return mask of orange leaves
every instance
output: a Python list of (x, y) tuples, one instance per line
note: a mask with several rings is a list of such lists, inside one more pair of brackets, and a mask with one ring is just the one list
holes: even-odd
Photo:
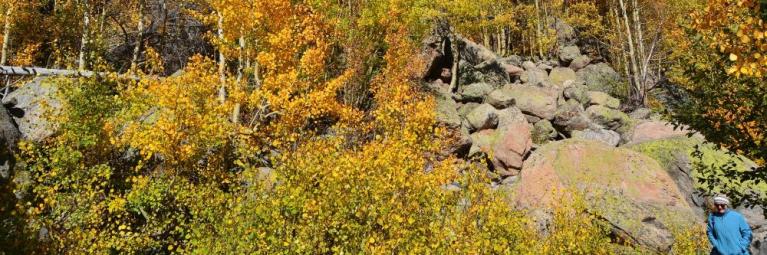
[(115, 134), (117, 143), (137, 148), (143, 155), (158, 155), (167, 160), (169, 166), (178, 167), (188, 167), (187, 163), (202, 155), (206, 149), (225, 143), (232, 129), (231, 123), (226, 117), (232, 106), (228, 104), (221, 105), (214, 96), (217, 91), (215, 85), (219, 82), (211, 61), (196, 57), (191, 60), (191, 64), (182, 76), (166, 78), (162, 80), (144, 79), (138, 84), (127, 88), (121, 97), (131, 106), (123, 110), (113, 121), (117, 123), (111, 125), (120, 127), (119, 122), (124, 127)]

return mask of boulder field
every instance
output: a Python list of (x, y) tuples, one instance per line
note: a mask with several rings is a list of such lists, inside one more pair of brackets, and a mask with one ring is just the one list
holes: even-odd
[[(516, 55), (501, 57), (477, 44), (459, 37), (464, 47), (460, 54), (457, 77), (452, 77), (450, 62), (439, 47), (448, 37), (437, 37), (424, 47), (428, 55), (444, 61), (431, 61), (430, 70), (445, 70), (448, 76), (424, 75), (425, 86), (437, 96), (437, 120), (454, 129), (461, 137), (453, 152), (457, 157), (470, 161), (485, 161), (495, 186), (508, 192), (510, 206), (529, 212), (545, 226), (546, 215), (550, 216), (552, 204), (561, 196), (568, 196), (573, 189), (584, 195), (590, 212), (610, 224), (614, 237), (621, 242), (637, 245), (656, 252), (668, 252), (673, 242), (673, 229), (683, 226), (704, 225), (706, 218), (706, 198), (696, 192), (695, 181), (697, 174), (693, 166), (697, 159), (692, 156), (696, 146), (703, 148), (702, 157), (705, 164), (714, 165), (734, 160), (741, 172), (756, 165), (749, 160), (705, 144), (705, 138), (686, 127), (669, 123), (645, 107), (628, 112), (620, 100), (620, 86), (626, 81), (607, 63), (595, 61), (580, 52), (578, 47), (571, 44), (559, 48), (558, 57), (547, 60), (525, 59)], [(767, 254), (767, 223), (760, 208), (736, 208), (742, 212), (754, 231), (751, 254)]]

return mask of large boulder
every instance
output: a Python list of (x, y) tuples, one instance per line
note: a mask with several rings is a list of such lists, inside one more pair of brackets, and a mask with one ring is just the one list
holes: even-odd
[(499, 56), (489, 49), (466, 38), (460, 36), (456, 36), (456, 38), (459, 42), (457, 43), (461, 44), (460, 58), (474, 65), (478, 65), (484, 62), (493, 61), (499, 59)]
[(527, 70), (521, 73), (520, 77), (520, 81), (523, 83), (530, 85), (539, 85), (544, 84), (547, 82), (548, 76), (547, 72), (544, 70), (538, 69), (537, 67), (534, 69)]
[(489, 83), (499, 87), (510, 82), (511, 80), (511, 76), (509, 72), (513, 72), (517, 71), (512, 66), (504, 65), (497, 60), (499, 59), (492, 59), (481, 63), (474, 66), (474, 69), (478, 71), (482, 74), (480, 78), (481, 81)]
[(491, 162), (496, 172), (502, 177), (511, 176), (516, 175), (523, 165), (524, 158), (529, 152), (532, 146), (530, 127), (519, 110), (512, 107), (503, 110), (499, 110), (497, 114), (501, 120), (498, 129), (486, 129), (470, 134), (473, 143), (468, 155), (473, 155), (481, 152), (488, 155), (492, 155)]
[(574, 71), (572, 69), (563, 67), (558, 67), (552, 69), (549, 75), (549, 79), (551, 83), (559, 87), (564, 87), (565, 82), (568, 81), (575, 81), (576, 79), (576, 75)]
[(485, 102), (499, 109), (508, 108), (506, 107), (512, 106), (516, 104), (515, 98), (512, 93), (509, 93), (508, 90), (500, 89), (491, 92), (486, 96)]
[(589, 101), (588, 93), (588, 89), (589, 88), (584, 85), (577, 84), (573, 84), (573, 85), (565, 87), (564, 91), (563, 89), (563, 94), (566, 99), (573, 99), (580, 103), (581, 104), (587, 104)]
[(461, 126), (461, 119), (458, 111), (457, 110), (458, 105), (452, 98), (442, 95), (437, 95), (436, 98), (437, 105), (436, 114), (436, 119), (439, 123), (443, 123), (447, 126), (455, 128)]
[(534, 86), (520, 85), (522, 86), (508, 86), (492, 92), (488, 97), (488, 101), (492, 102), (493, 98), (502, 98), (506, 99), (506, 102), (511, 101), (515, 102), (516, 107), (520, 109), (523, 113), (533, 115), (545, 119), (552, 119), (556, 110), (557, 104), (558, 93), (556, 90)]
[(466, 102), (468, 103), (460, 104), (459, 105), (457, 110), (459, 115), (463, 118), (464, 118), (474, 109), (480, 105), (481, 105), (481, 103), (471, 102)]
[(663, 121), (646, 121), (639, 124), (635, 126), (631, 135), (630, 143), (639, 143), (652, 140), (663, 139), (684, 136), (691, 132), (686, 126), (675, 126), (669, 122)]
[(576, 46), (572, 45), (574, 46), (568, 46), (560, 47), (558, 50), (558, 55), (560, 60), (563, 64), (568, 65), (575, 59), (581, 56), (580, 49)]
[(495, 128), (498, 124), (498, 116), (494, 107), (488, 104), (483, 104), (478, 106), (466, 115), (466, 119), (472, 130), (477, 130), (490, 129)]
[(558, 134), (557, 130), (555, 129), (550, 121), (546, 120), (540, 120), (534, 124), (532, 134), (532, 141), (537, 144), (543, 144), (547, 142), (556, 138)]
[(16, 147), (17, 142), (21, 138), (21, 134), (15, 125), (12, 118), (6, 109), (2, 108), (0, 111), (0, 186), (11, 177), (14, 161), (13, 153)]
[(555, 112), (553, 120), (553, 124), (564, 133), (571, 135), (573, 131), (582, 130), (595, 126), (587, 116), (581, 104), (574, 99), (570, 99), (563, 104), (559, 106)]
[(24, 85), (10, 93), (2, 101), (3, 105), (8, 108), (21, 133), (22, 138), (33, 141), (41, 141), (49, 137), (55, 133), (57, 129), (57, 125), (48, 119), (51, 116), (58, 114), (62, 107), (62, 105), (57, 95), (57, 86), (49, 79), (39, 77)]
[(627, 149), (611, 147), (597, 142), (577, 140), (564, 140), (546, 144), (540, 148), (527, 160), (518, 180), (512, 188), (511, 200), (518, 208), (551, 211), (549, 205), (570, 194), (565, 192), (552, 192), (552, 190), (575, 189), (584, 195), (588, 204), (589, 213), (595, 214), (607, 221), (613, 228), (613, 233), (620, 239), (662, 252), (668, 251), (673, 241), (672, 230), (676, 227), (693, 225), (695, 217), (692, 210), (670, 176), (657, 161), (640, 153)]
[(652, 110), (648, 109), (650, 108), (640, 107), (629, 113), (629, 115), (631, 118), (639, 120), (648, 119), (650, 118), (652, 114)]
[(620, 100), (611, 96), (606, 93), (598, 91), (590, 91), (586, 93), (588, 98), (588, 103), (591, 105), (602, 105), (614, 109), (618, 109), (620, 106)]
[(481, 82), (477, 83), (473, 83), (462, 87), (460, 93), (461, 97), (464, 101), (481, 102), (485, 96), (489, 93), (494, 90), (493, 86), (487, 83)]
[(581, 55), (572, 60), (569, 65), (569, 68), (575, 70), (573, 71), (577, 71), (583, 68), (588, 65), (591, 61), (591, 60), (588, 56), (582, 55)]
[(576, 73), (579, 83), (587, 86), (589, 90), (606, 92), (612, 94), (616, 94), (619, 92), (615, 89), (619, 86), (620, 80), (620, 75), (611, 67), (605, 63), (598, 63), (589, 65), (577, 71)]
[(635, 124), (633, 119), (632, 119), (626, 114), (618, 110), (613, 109), (600, 105), (592, 105), (586, 109), (586, 113), (594, 122), (607, 128), (618, 132), (622, 134), (628, 134), (631, 130)]
[(611, 130), (599, 129), (587, 129), (585, 130), (576, 130), (572, 132), (572, 138), (576, 139), (589, 140), (601, 142), (609, 146), (614, 147), (619, 144), (621, 139), (620, 135), (616, 132)]

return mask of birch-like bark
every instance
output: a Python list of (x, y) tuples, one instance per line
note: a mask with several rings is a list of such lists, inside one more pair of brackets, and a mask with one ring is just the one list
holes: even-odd
[(501, 34), (501, 30), (499, 28), (496, 34), (496, 38), (497, 50), (498, 54), (503, 55), (504, 48), (503, 47), (503, 38)]
[(540, 9), (539, 0), (535, 0), (534, 2), (535, 6), (536, 18), (536, 44), (538, 49), (538, 53), (539, 57), (543, 58), (542, 43), (541, 37), (543, 36), (542, 21), (540, 15)]
[(134, 70), (136, 68), (143, 40), (144, 23), (143, 19), (144, 3), (143, 1), (139, 1), (138, 17), (137, 34), (137, 38), (135, 44), (136, 44), (134, 48), (131, 63), (131, 69)]
[(89, 7), (88, 0), (83, 0), (83, 29), (81, 38), (81, 42), (79, 55), (78, 60), (78, 70), (85, 70), (86, 66), (85, 59), (87, 54), (88, 48), (87, 46), (90, 40), (89, 35), (90, 18), (89, 15)]
[[(226, 60), (223, 51), (223, 49), (219, 49), (219, 70), (220, 82), (221, 82), (218, 94), (219, 100), (221, 104), (225, 103), (226, 97), (226, 90), (225, 86), (226, 80), (225, 74), (226, 70)], [(223, 16), (219, 11), (218, 16), (217, 31), (219, 40), (222, 45), (225, 39), (224, 37), (223, 22)], [(223, 45), (220, 46), (223, 48)]]
[(238, 40), (239, 44), (238, 53), (238, 61), (237, 80), (238, 84), (241, 80), (243, 75), (243, 71), (245, 67), (245, 58), (244, 53), (246, 45), (246, 42), (244, 36), (240, 36)]
[(647, 69), (644, 61), (641, 61), (645, 58), (649, 58), (649, 56), (645, 54), (643, 35), (642, 27), (640, 18), (639, 13), (639, 5), (637, 4), (637, 0), (631, 0), (633, 8), (632, 13), (637, 41), (636, 42), (638, 52), (637, 57), (637, 62), (639, 66), (639, 71), (637, 79), (639, 83), (638, 88), (641, 97), (640, 97), (642, 105), (644, 105), (645, 96), (646, 90), (646, 79), (647, 75), (645, 73)]
[(624, 44), (624, 40), (622, 36), (622, 31), (621, 33), (622, 27), (620, 17), (617, 8), (613, 5), (611, 9), (615, 18), (615, 31), (617, 31), (619, 48), (617, 52), (622, 60), (621, 65), (623, 66), (625, 77), (629, 78), (631, 77), (629, 67), (629, 62), (625, 52)]
[(629, 22), (629, 18), (627, 14), (626, 6), (623, 0), (619, 0), (620, 5), (623, 16), (626, 29), (626, 33), (628, 41), (630, 61), (631, 65), (633, 85), (631, 91), (630, 96), (631, 104), (634, 105), (643, 104), (644, 96), (641, 90), (641, 84), (639, 80), (638, 73), (639, 73), (634, 45), (633, 35), (631, 31), (631, 27)]
[(4, 19), (3, 41), (2, 46), (2, 52), (0, 58), (0, 65), (5, 65), (7, 61), (8, 48), (10, 43), (10, 39), (11, 25), (12, 20), (11, 16), (13, 12), (14, 6), (15, 5), (11, 4), (6, 11)]
[(640, 18), (640, 8), (638, 4), (637, 5), (637, 0), (631, 0), (633, 8), (632, 13), (634, 23), (635, 27), (635, 32), (637, 36), (637, 42), (638, 56), (642, 59), (646, 57), (645, 52), (642, 26)]
[(451, 44), (451, 52), (453, 56), (453, 61), (451, 69), (451, 79), (450, 84), (449, 91), (453, 92), (457, 89), (459, 76), (459, 71), (460, 53), (459, 42), (458, 38), (452, 30), (451, 32), (450, 40)]

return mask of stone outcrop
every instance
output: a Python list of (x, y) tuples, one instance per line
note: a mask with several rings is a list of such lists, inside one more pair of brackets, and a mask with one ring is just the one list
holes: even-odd
[[(516, 56), (502, 58), (489, 53), (478, 44), (468, 44), (471, 51), (461, 54), (467, 58), (461, 62), (459, 82), (454, 91), (438, 89), (438, 120), (447, 126), (455, 128), (461, 139), (455, 154), (466, 160), (486, 159), (496, 185), (513, 190), (510, 200), (515, 207), (537, 214), (547, 214), (546, 204), (555, 198), (552, 188), (575, 188), (584, 194), (589, 204), (589, 212), (610, 223), (615, 238), (619, 241), (647, 247), (658, 252), (668, 252), (673, 241), (672, 228), (682, 225), (701, 224), (704, 220), (705, 198), (695, 192), (692, 149), (703, 142), (701, 135), (686, 136), (690, 130), (660, 120), (648, 109), (641, 108), (627, 114), (616, 95), (623, 80), (609, 65), (582, 54), (571, 36), (561, 35), (557, 58), (549, 60), (527, 59)], [(767, 250), (767, 221), (762, 214), (762, 208), (737, 208), (744, 214), (754, 230), (753, 254)], [(729, 154), (707, 147), (704, 157), (707, 162), (720, 162)], [(568, 31), (566, 24), (556, 21), (557, 30)], [(754, 163), (743, 160), (741, 167)]]
[(47, 80), (41, 76), (13, 91), (2, 100), (4, 106), (8, 108), (23, 138), (33, 141), (41, 141), (55, 133), (57, 126), (49, 121), (48, 117), (56, 114), (62, 107), (60, 102), (56, 95), (56, 85)]
[(668, 251), (673, 241), (672, 227), (682, 223), (690, 224), (695, 217), (692, 208), (685, 202), (683, 194), (675, 184), (671, 176), (653, 159), (640, 153), (627, 149), (611, 147), (598, 142), (573, 140), (567, 140), (548, 143), (536, 151), (525, 164), (519, 176), (519, 181), (514, 184), (511, 200), (520, 209), (551, 211), (546, 207), (560, 196), (569, 196), (568, 192), (556, 192), (565, 189), (576, 189), (583, 193), (586, 198), (589, 212), (600, 216), (610, 223), (616, 236), (624, 241), (637, 244), (662, 252)]

